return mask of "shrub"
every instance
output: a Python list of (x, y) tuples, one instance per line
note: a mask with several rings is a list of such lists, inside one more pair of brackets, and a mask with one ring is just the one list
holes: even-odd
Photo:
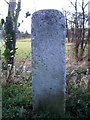
[(31, 100), (31, 84), (32, 83), (28, 82), (24, 84), (12, 84), (4, 86), (3, 85), (3, 90), (2, 97), (3, 95), (2, 100), (3, 98), (2, 104), (3, 108), (2, 109), (2, 116), (3, 120), (13, 120), (13, 119), (17, 120), (24, 119), (22, 120), (27, 120), (28, 117), (30, 117), (30, 109), (32, 109)]

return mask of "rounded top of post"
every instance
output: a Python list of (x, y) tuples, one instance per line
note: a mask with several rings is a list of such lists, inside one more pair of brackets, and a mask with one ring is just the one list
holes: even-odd
[(41, 9), (43, 10), (39, 10), (33, 13), (32, 17), (32, 21), (37, 21), (35, 23), (36, 25), (36, 23), (39, 24), (39, 22), (46, 23), (48, 24), (48, 22), (52, 24), (52, 23), (56, 23), (59, 22), (61, 24), (65, 25), (65, 21), (63, 13), (61, 11), (54, 9)]
[(60, 11), (56, 9), (43, 9), (39, 10), (33, 13), (33, 16), (37, 14), (49, 13), (56, 14), (61, 14), (63, 17), (63, 13)]
[(41, 35), (42, 31), (46, 32), (46, 34), (48, 30), (49, 31), (51, 32), (50, 36), (51, 34), (55, 34), (54, 30), (55, 31), (57, 31), (56, 33), (57, 35), (58, 30), (59, 31), (65, 31), (65, 20), (64, 16), (61, 11), (54, 9), (41, 9), (43, 10), (39, 10), (34, 13), (33, 12), (32, 19), (32, 31), (33, 33), (33, 28), (35, 28), (35, 30), (40, 32)]

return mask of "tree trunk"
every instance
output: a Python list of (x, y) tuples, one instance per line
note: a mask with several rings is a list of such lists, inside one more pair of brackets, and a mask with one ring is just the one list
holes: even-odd
[(90, 73), (90, 27), (88, 30), (88, 63), (89, 75)]
[(83, 60), (84, 50), (85, 50), (84, 46), (85, 34), (85, 25), (84, 27), (85, 22), (85, 18), (84, 5), (84, 0), (82, 0), (82, 18), (83, 16), (82, 23), (82, 29), (81, 42), (80, 52), (79, 61)]
[(5, 43), (6, 47), (6, 51), (4, 52), (7, 52), (6, 60), (7, 68), (10, 63), (10, 67), (9, 74), (7, 80), (8, 81), (11, 75), (12, 69), (14, 64), (14, 60), (16, 49), (16, 39), (17, 25), (19, 14), (21, 6), (21, 0), (18, 0), (18, 5), (16, 10), (15, 12), (16, 4), (16, 0), (10, 0), (9, 2), (8, 15), (6, 19), (5, 27), (6, 35), (6, 42)]

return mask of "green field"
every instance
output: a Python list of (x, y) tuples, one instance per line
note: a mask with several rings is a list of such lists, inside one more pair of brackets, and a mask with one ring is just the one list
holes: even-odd
[[(20, 61), (21, 60), (27, 57), (28, 56), (29, 58), (29, 55), (31, 59), (31, 40), (29, 39), (25, 39), (23, 40), (17, 40), (16, 45), (17, 50), (16, 51), (15, 59)], [(71, 54), (71, 45), (67, 45), (66, 43), (66, 58), (70, 56), (69, 55)], [(3, 54), (4, 48), (4, 46), (3, 48), (2, 43), (0, 43), (0, 48)]]
[[(26, 58), (28, 56), (32, 57), (31, 56), (31, 40), (25, 40), (27, 39), (23, 40), (20, 40), (16, 42), (16, 46), (17, 50), (16, 49), (16, 54), (15, 58), (18, 59)], [(3, 42), (1, 43), (0, 41), (0, 47), (2, 54), (4, 50), (4, 45), (3, 47), (4, 43)]]
[(16, 52), (16, 57), (14, 58), (19, 59), (26, 58), (28, 56), (32, 57), (31, 56), (31, 41), (18, 41), (16, 44), (16, 48), (18, 48)]
[[(20, 40), (16, 42), (16, 47), (17, 49), (16, 54), (16, 58), (24, 58), (28, 55), (30, 54), (31, 57), (31, 40), (25, 40), (27, 39), (23, 40)], [(69, 55), (71, 50), (71, 46), (66, 45), (66, 55), (68, 56)], [(0, 48), (2, 51), (3, 54), (4, 49), (3, 45), (0, 41)]]

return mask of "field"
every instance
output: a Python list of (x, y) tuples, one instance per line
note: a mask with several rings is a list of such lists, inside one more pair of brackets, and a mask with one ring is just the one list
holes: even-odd
[[(25, 40), (21, 39), (23, 40), (17, 40), (16, 44), (17, 52), (16, 50), (15, 61), (16, 63), (19, 62), (25, 61), (25, 59), (31, 60), (31, 39), (23, 39)], [(69, 57), (70, 53), (71, 53), (71, 49), (70, 45), (66, 45), (66, 58)], [(4, 49), (3, 44), (3, 43), (4, 42), (0, 43), (0, 47), (3, 54)]]
[[(15, 66), (17, 66), (21, 64), (21, 63), (27, 61), (28, 63), (30, 59), (31, 61), (31, 39), (25, 39), (23, 40), (17, 40), (16, 45), (17, 51), (16, 49), (15, 62)], [(0, 43), (1, 53), (3, 54), (4, 48), (3, 43), (4, 42)], [(3, 59), (3, 55), (2, 56)]]
[[(31, 48), (31, 39), (23, 39), (21, 40), (17, 40), (16, 44), (17, 52), (16, 50), (15, 61), (15, 66), (19, 67), (20, 66), (24, 65), (30, 67), (31, 70), (31, 53), (32, 55)], [(67, 72), (70, 70), (75, 69), (76, 65), (75, 60), (73, 56), (72, 45), (72, 43), (66, 43), (66, 64)], [(0, 43), (0, 47), (3, 54), (4, 48), (4, 46), (3, 48), (2, 43)], [(81, 66), (82, 68), (82, 65), (78, 65)], [(84, 66), (86, 66), (85, 63)], [(82, 64), (81, 62), (80, 64)]]
[(18, 48), (16, 52), (16, 60), (18, 58), (19, 59), (24, 58), (28, 55), (30, 55), (31, 58), (31, 41), (30, 40), (28, 41), (23, 41), (25, 42), (21, 41), (18, 41), (16, 44), (16, 48)]
[[(23, 40), (18, 40), (16, 43), (16, 49), (17, 47), (16, 56), (15, 58), (17, 59), (21, 59), (24, 58), (28, 55), (30, 54), (31, 57), (31, 40), (25, 40), (27, 39)], [(3, 48), (3, 43), (4, 42), (0, 43), (0, 47), (2, 51), (3, 54), (4, 46)]]

